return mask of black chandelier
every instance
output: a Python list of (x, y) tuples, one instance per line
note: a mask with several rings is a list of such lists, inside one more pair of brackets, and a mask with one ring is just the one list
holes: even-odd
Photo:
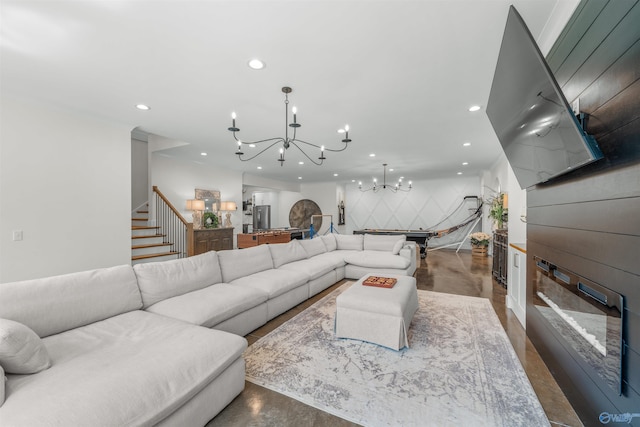
[[(297, 110), (295, 106), (292, 108), (293, 122), (289, 124), (288, 94), (292, 92), (292, 88), (284, 86), (281, 91), (285, 94), (285, 137), (277, 137), (254, 141), (241, 141), (235, 134), (241, 130), (236, 125), (236, 115), (234, 111), (232, 114), (232, 126), (227, 129), (232, 132), (237, 145), (237, 149), (235, 153), (241, 161), (248, 161), (257, 157), (275, 145), (280, 143), (283, 145), (279, 150), (279, 155), (278, 160), (282, 167), (284, 163), (286, 150), (293, 146), (297, 148), (303, 155), (316, 165), (322, 165), (325, 158), (325, 151), (334, 152), (339, 152), (345, 150), (351, 140), (349, 137), (349, 126), (347, 125), (342, 129), (338, 130), (339, 133), (344, 134), (344, 139), (340, 142), (344, 143), (344, 147), (337, 149), (331, 149), (298, 139), (295, 132), (302, 125), (297, 122)], [(267, 147), (263, 149), (256, 154), (247, 158), (243, 158), (245, 153), (241, 150), (243, 145), (256, 145), (262, 143), (269, 143)], [(302, 149), (304, 145), (315, 148), (319, 150), (319, 156), (316, 161)], [(289, 138), (289, 128), (293, 128), (293, 135)]]
[(386, 163), (382, 165), (384, 169), (383, 176), (383, 185), (378, 185), (376, 177), (373, 180), (373, 186), (366, 189), (362, 189), (362, 184), (361, 180), (357, 185), (361, 192), (373, 191), (374, 193), (379, 191), (382, 189), (386, 189), (394, 192), (400, 191), (407, 192), (411, 191), (412, 187), (412, 181), (408, 182), (408, 188), (403, 188), (402, 177), (395, 185), (387, 184), (386, 181), (386, 171), (387, 165)]

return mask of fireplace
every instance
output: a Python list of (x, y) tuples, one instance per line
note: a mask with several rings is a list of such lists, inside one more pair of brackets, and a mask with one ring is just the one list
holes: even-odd
[(623, 312), (624, 302), (623, 296), (547, 260), (534, 256), (535, 268), (533, 299), (534, 306), (551, 327), (559, 341), (573, 356), (581, 359), (590, 369), (589, 375), (596, 374), (620, 396), (622, 392), (622, 383)]

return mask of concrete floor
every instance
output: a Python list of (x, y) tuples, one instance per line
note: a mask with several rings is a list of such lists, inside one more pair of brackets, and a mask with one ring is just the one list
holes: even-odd
[[(427, 259), (421, 260), (416, 276), (418, 289), (485, 298), (489, 298), (507, 334), (552, 425), (576, 427), (583, 426), (579, 419), (526, 335), (524, 330), (514, 315), (505, 305), (506, 289), (491, 279), (491, 258), (473, 258), (469, 252), (442, 251), (430, 251)], [(247, 381), (244, 391), (216, 417), (208, 423), (206, 427), (238, 426), (356, 426), (354, 424)], [(286, 321), (303, 311), (318, 300), (340, 286), (344, 282), (340, 282), (305, 302), (269, 322), (246, 337), (250, 345)]]

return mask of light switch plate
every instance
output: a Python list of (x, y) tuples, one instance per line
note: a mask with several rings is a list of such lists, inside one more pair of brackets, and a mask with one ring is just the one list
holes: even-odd
[(22, 241), (23, 239), (23, 231), (21, 230), (14, 230), (13, 233), (13, 241)]

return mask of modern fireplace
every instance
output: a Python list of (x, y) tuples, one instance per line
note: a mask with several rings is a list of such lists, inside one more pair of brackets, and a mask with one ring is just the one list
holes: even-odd
[(624, 300), (623, 296), (547, 260), (534, 256), (535, 266), (533, 297), (534, 306), (551, 327), (562, 344), (572, 354), (580, 358), (596, 374), (620, 396), (622, 392), (622, 383), (623, 314)]

